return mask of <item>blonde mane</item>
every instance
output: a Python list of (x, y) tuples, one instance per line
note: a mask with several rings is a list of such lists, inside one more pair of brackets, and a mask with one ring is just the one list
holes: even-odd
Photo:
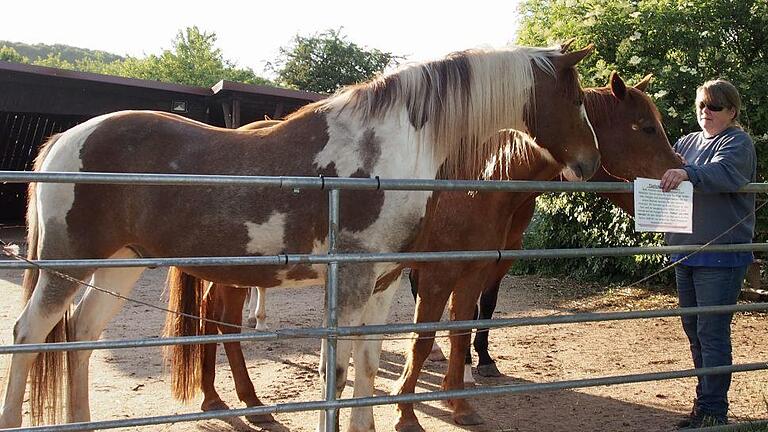
[(520, 169), (530, 171), (534, 163), (545, 159), (554, 164), (558, 164), (549, 152), (537, 145), (534, 138), (523, 132), (510, 129), (500, 131), (493, 137), (491, 145), (497, 148), (497, 152), (487, 160), (483, 171), (479, 178), (483, 180), (512, 180), (516, 179), (515, 171)]
[(526, 130), (525, 115), (534, 115), (534, 64), (545, 72), (554, 75), (554, 69), (550, 57), (560, 54), (558, 48), (507, 47), (502, 49), (474, 49), (451, 54), (441, 60), (404, 66), (398, 70), (365, 83), (345, 88), (332, 97), (306, 107), (311, 110), (326, 111), (333, 109), (359, 116), (363, 122), (391, 115), (400, 115), (404, 109), (418, 136), (416, 142), (433, 142), (432, 154), (446, 155), (450, 165), (457, 165), (451, 171), (455, 173), (462, 171), (480, 172), (489, 156), (496, 153), (498, 141), (489, 139), (500, 130), (508, 128)]

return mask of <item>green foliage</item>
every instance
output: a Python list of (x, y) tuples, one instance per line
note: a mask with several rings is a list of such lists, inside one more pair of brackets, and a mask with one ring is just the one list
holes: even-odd
[[(647, 73), (655, 74), (651, 93), (664, 118), (665, 129), (672, 142), (687, 133), (699, 130), (694, 114), (695, 88), (708, 79), (727, 78), (739, 88), (744, 104), (742, 122), (755, 141), (758, 157), (758, 182), (768, 182), (768, 74), (768, 0), (619, 0), (608, 2), (596, 0), (524, 0), (520, 7), (522, 19), (518, 43), (525, 45), (548, 45), (576, 37), (576, 47), (594, 43), (597, 51), (579, 65), (584, 86), (604, 86), (611, 70), (618, 70), (627, 81), (635, 82)], [(530, 232), (529, 245), (546, 243), (550, 247), (589, 247), (614, 243), (624, 245), (661, 244), (661, 237), (653, 239), (615, 230), (629, 224), (629, 219), (616, 213), (607, 202), (600, 201), (588, 216), (577, 214), (595, 202), (589, 197), (564, 198), (557, 196), (544, 196), (539, 199), (537, 222)], [(621, 258), (601, 258), (587, 261), (583, 268), (560, 265), (568, 273), (587, 274), (589, 267), (603, 277), (642, 274), (642, 269), (652, 270), (656, 257)], [(758, 213), (757, 241), (768, 241), (768, 209)], [(545, 267), (558, 268), (557, 263), (541, 264)], [(546, 241), (547, 236), (554, 237), (558, 241)], [(591, 220), (589, 227), (584, 225), (584, 220)], [(606, 262), (597, 266), (595, 260)]]
[(135, 77), (205, 87), (210, 87), (221, 79), (254, 84), (269, 84), (267, 80), (256, 76), (250, 68), (241, 69), (236, 67), (234, 63), (224, 58), (221, 50), (215, 46), (217, 38), (215, 34), (202, 31), (195, 26), (187, 28), (183, 31), (179, 31), (173, 42), (173, 50), (164, 50), (160, 56), (151, 55), (141, 61), (137, 60), (125, 63), (125, 71)]
[(264, 85), (273, 85), (269, 80), (259, 77), (249, 68), (239, 68), (232, 62), (224, 58), (222, 51), (216, 47), (216, 34), (202, 31), (196, 27), (190, 27), (178, 32), (173, 42), (173, 48), (164, 50), (160, 55), (152, 55), (142, 58), (130, 57), (114, 59), (114, 55), (97, 51), (89, 51), (89, 55), (72, 60), (62, 52), (52, 51), (45, 57), (33, 60), (34, 64), (44, 66), (110, 75), (183, 84), (204, 87), (210, 87), (222, 79), (246, 83)]
[(29, 61), (27, 59), (16, 51), (14, 48), (3, 44), (0, 48), (0, 60), (5, 61), (19, 63), (25, 63)]
[(341, 30), (328, 30), (308, 37), (296, 35), (289, 47), (281, 47), (278, 59), (267, 66), (277, 74), (279, 84), (289, 87), (316, 92), (333, 93), (341, 87), (362, 82), (368, 80), (398, 60), (392, 53), (380, 51), (376, 49), (367, 50), (349, 41), (341, 34)]
[[(588, 193), (559, 193), (540, 196), (537, 200), (536, 213), (524, 238), (524, 249), (552, 249), (559, 248), (649, 246), (661, 244), (662, 236), (656, 233), (634, 233), (634, 221), (621, 210), (601, 197)], [(631, 257), (598, 257), (563, 259), (517, 260), (513, 267), (513, 272), (520, 274), (537, 273), (552, 275), (566, 274), (575, 278), (612, 282), (622, 280), (637, 281), (659, 269), (665, 264), (666, 258), (659, 255), (646, 255)], [(671, 274), (666, 272), (653, 279), (651, 283), (664, 283), (670, 281)]]
[(4, 41), (0, 41), (0, 45), (4, 45), (13, 49), (23, 57), (26, 57), (29, 61), (23, 62), (37, 61), (45, 59), (50, 56), (58, 56), (62, 59), (70, 63), (74, 63), (81, 60), (98, 58), (107, 63), (122, 60), (121, 56), (103, 51), (86, 49), (60, 44), (49, 45), (43, 44), (36, 44), (32, 45), (24, 43)]

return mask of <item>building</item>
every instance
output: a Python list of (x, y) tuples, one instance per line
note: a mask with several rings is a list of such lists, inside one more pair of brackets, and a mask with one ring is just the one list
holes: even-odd
[[(280, 118), (311, 102), (325, 98), (323, 94), (225, 81), (221, 81), (210, 88), (206, 88), (111, 76), (0, 61), (0, 170), (30, 170), (39, 147), (48, 137), (98, 115), (121, 110), (152, 110), (170, 112), (216, 126), (232, 128), (268, 117)], [(23, 221), (26, 204), (26, 184), (0, 184), (0, 223), (19, 223)]]

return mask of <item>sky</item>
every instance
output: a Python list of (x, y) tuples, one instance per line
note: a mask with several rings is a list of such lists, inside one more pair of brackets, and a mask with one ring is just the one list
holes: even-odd
[(81, 0), (55, 1), (30, 0), (25, 2), (5, 2), (0, 10), (0, 40), (29, 43), (62, 44), (140, 57), (171, 48), (173, 39), (179, 30), (194, 25), (205, 31), (217, 34), (217, 48), (222, 49), (225, 58), (236, 63), (240, 67), (248, 67), (263, 76), (265, 63), (278, 57), (280, 46), (288, 46), (295, 35), (308, 36), (327, 29), (341, 29), (347, 40), (367, 49), (377, 49), (405, 57), (411, 61), (422, 61), (441, 57), (451, 52), (481, 46), (500, 47), (515, 40), (517, 27), (517, 0), (467, 2), (406, 0), (390, 0), (377, 2), (333, 0), (255, 1), (198, 2), (173, 0), (85, 1)]

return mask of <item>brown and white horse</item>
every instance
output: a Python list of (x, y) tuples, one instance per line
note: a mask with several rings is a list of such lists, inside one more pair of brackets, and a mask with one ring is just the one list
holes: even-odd
[[(120, 112), (96, 117), (49, 140), (35, 164), (36, 171), (161, 173), (416, 178), (436, 178), (440, 166), (449, 166), (449, 175), (471, 171), (497, 151), (490, 138), (504, 127), (534, 131), (538, 143), (569, 168), (574, 177), (589, 178), (600, 166), (595, 137), (586, 115), (574, 65), (591, 51), (591, 47), (566, 55), (555, 49), (515, 47), (495, 50), (468, 50), (437, 61), (411, 65), (303, 108), (278, 125), (253, 131), (220, 129), (161, 112)], [(304, 190), (296, 194), (277, 189), (237, 186), (178, 187), (162, 186), (31, 183), (28, 216), (29, 259), (116, 258), (229, 255), (275, 255), (283, 252), (316, 253), (327, 250), (327, 198), (322, 190)], [(81, 284), (45, 271), (27, 270), (24, 280), (27, 303), (14, 327), (15, 345), (47, 341), (96, 339), (124, 301), (90, 289), (77, 306), (67, 327), (64, 318)], [(380, 252), (404, 250), (415, 236), (431, 193), (418, 191), (344, 191), (341, 195), (340, 252)], [(59, 421), (64, 357), (56, 353), (12, 354), (0, 427), (20, 426), (26, 382), (31, 372), (30, 411), (32, 424)], [(394, 289), (372, 294), (376, 279), (394, 268), (390, 263), (340, 265), (339, 327), (384, 322)], [(323, 283), (325, 266), (297, 266), (193, 267), (182, 269), (196, 277), (228, 285), (273, 287)], [(68, 421), (89, 421), (88, 370), (90, 351), (68, 352)], [(132, 268), (66, 269), (68, 276), (127, 295), (144, 269)], [(371, 395), (381, 344), (356, 341), (355, 362), (363, 373), (356, 374), (355, 396)], [(339, 396), (344, 387), (353, 343), (339, 340), (336, 389)], [(349, 430), (373, 430), (372, 408), (353, 409)], [(321, 349), (320, 376), (325, 380), (325, 341)], [(323, 412), (319, 429), (324, 430)]]
[[(604, 170), (599, 181), (631, 180), (637, 177), (659, 178), (667, 169), (681, 166), (680, 158), (673, 152), (665, 134), (658, 111), (648, 96), (642, 91), (647, 87), (650, 75), (634, 88), (627, 88), (618, 74), (613, 73), (608, 87), (587, 90), (585, 104), (599, 140)], [(473, 197), (455, 192), (438, 192), (433, 196), (418, 243), (420, 250), (450, 250), (461, 244), (463, 249), (521, 249), (522, 234), (533, 216), (536, 193), (479, 193)], [(418, 290), (414, 322), (438, 321), (450, 296), (450, 316), (452, 320), (472, 320), (478, 298), (485, 287), (498, 281), (510, 265), (510, 261), (494, 262), (446, 262), (414, 263), (412, 271)], [(435, 332), (423, 332), (413, 343), (395, 394), (414, 393), (420, 369), (430, 353)], [(442, 386), (445, 391), (464, 388), (464, 356), (469, 347), (470, 335), (463, 331), (451, 332), (451, 347), (448, 369)], [(546, 180), (558, 175), (557, 168), (543, 158), (531, 157), (529, 166), (509, 171), (511, 179)], [(465, 399), (448, 400), (454, 422), (464, 425), (481, 424), (482, 419)], [(398, 404), (399, 418), (396, 429), (401, 432), (423, 431), (415, 415), (412, 404)], [(465, 214), (483, 214), (483, 224), (463, 223)], [(631, 206), (631, 195), (613, 194), (614, 199), (624, 207)]]

